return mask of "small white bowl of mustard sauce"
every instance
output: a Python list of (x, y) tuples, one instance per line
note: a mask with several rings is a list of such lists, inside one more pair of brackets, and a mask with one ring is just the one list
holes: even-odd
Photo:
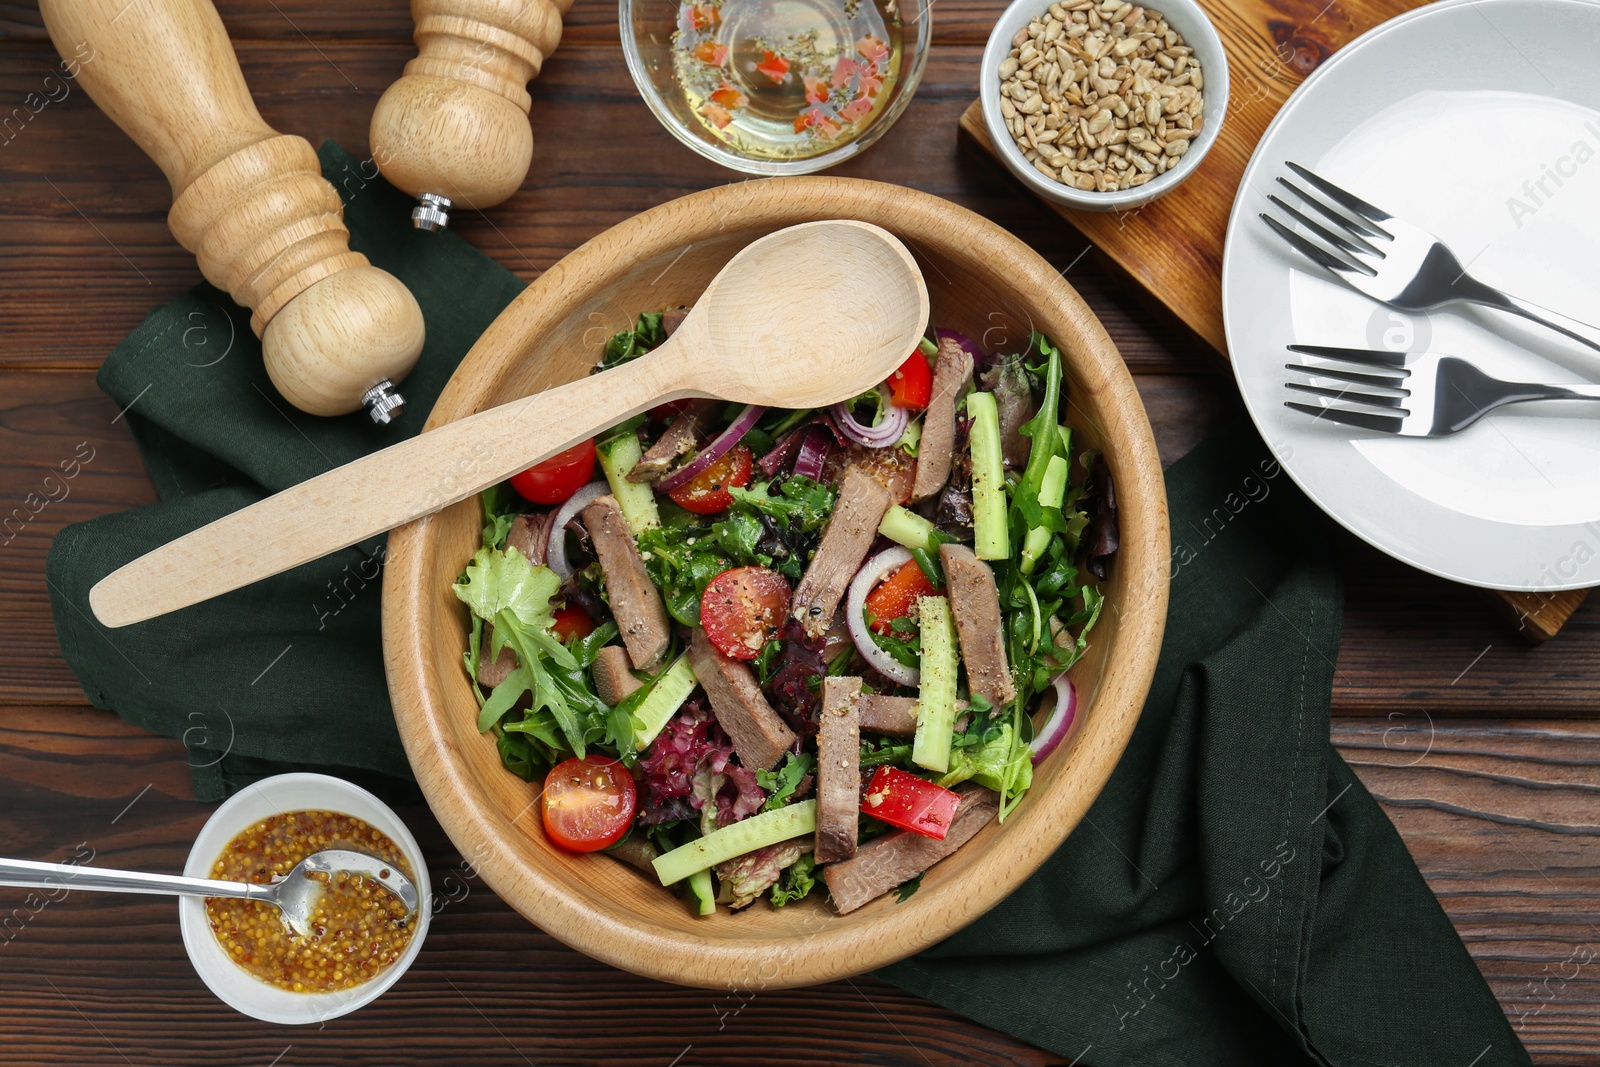
[(307, 942), (290, 933), (272, 906), (255, 902), (191, 897), (180, 899), (180, 928), (188, 955), (202, 980), (225, 1004), (261, 1021), (292, 1025), (318, 1024), (357, 1010), (379, 997), (398, 981), (421, 951), (431, 913), (431, 889), (423, 855), (413, 836), (390, 808), (366, 790), (338, 778), (313, 773), (293, 773), (267, 778), (243, 789), (219, 807), (199, 833), (184, 869), (185, 876), (268, 883), (311, 853), (326, 848), (349, 848), (391, 862), (416, 885), (419, 904), (416, 914), (402, 923), (387, 890), (360, 882), (343, 882), (324, 891), (315, 940)]

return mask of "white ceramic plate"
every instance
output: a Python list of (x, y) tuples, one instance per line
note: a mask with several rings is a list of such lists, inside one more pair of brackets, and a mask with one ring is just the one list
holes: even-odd
[(1284, 408), (1287, 345), (1294, 342), (1456, 354), (1499, 376), (1549, 382), (1600, 381), (1600, 355), (1549, 331), (1484, 309), (1460, 306), (1410, 316), (1384, 307), (1337, 283), (1285, 245), (1259, 218), (1291, 159), (1367, 200), (1436, 234), (1485, 282), (1587, 322), (1600, 324), (1600, 61), (1600, 3), (1583, 0), (1447, 0), (1397, 17), (1337, 52), (1293, 94), (1266, 132), (1243, 177), (1228, 229), (1223, 268), (1224, 326), (1235, 372), (1250, 415), (1295, 482), (1333, 518), (1381, 550), (1430, 573), (1469, 584), (1509, 590), (1550, 591), (1600, 585), (1600, 405), (1533, 404), (1501, 410), (1453, 438), (1404, 439), (1337, 426)]

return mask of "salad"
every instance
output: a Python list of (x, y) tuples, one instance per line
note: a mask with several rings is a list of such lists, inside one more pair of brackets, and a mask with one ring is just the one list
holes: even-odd
[[(1023, 352), (987, 353), (960, 332), (937, 329), (881, 387), (828, 409), (792, 411), (693, 399), (664, 405), (580, 444), (483, 493), (483, 542), (454, 585), (472, 620), (465, 665), (480, 706), (478, 729), (493, 739), (506, 770), (541, 785), (542, 822), (553, 845), (576, 852), (605, 850), (681, 891), (699, 915), (765, 898), (780, 908), (824, 888), (841, 914), (897, 889), (904, 900), (929, 867), (1024, 801), (1036, 766), (1063, 741), (1078, 715), (1069, 669), (1082, 657), (1103, 601), (1092, 579), (1105, 577), (1117, 549), (1116, 497), (1104, 458), (1073, 442), (1058, 349), (1036, 332)], [(598, 369), (620, 365), (665, 341), (685, 311), (647, 312), (607, 342)]]

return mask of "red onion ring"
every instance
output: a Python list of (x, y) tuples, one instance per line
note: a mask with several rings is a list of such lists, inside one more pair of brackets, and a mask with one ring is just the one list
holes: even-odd
[(803, 424), (788, 431), (778, 438), (773, 447), (766, 453), (757, 459), (756, 464), (769, 478), (776, 476), (792, 458), (810, 429), (810, 424)]
[(567, 559), (566, 546), (566, 526), (585, 507), (599, 497), (611, 491), (609, 485), (605, 480), (598, 480), (581, 487), (556, 511), (552, 521), (546, 555), (546, 565), (564, 582), (572, 576), (573, 571)]
[(897, 661), (874, 641), (863, 618), (866, 597), (879, 582), (911, 560), (911, 553), (903, 547), (896, 546), (885, 550), (867, 561), (851, 582), (846, 597), (846, 620), (849, 631), (858, 651), (873, 668), (890, 680), (904, 686), (917, 686), (920, 681), (920, 671)]
[(761, 405), (747, 405), (727, 428), (685, 464), (663, 476), (654, 483), (654, 488), (665, 494), (682, 487), (702, 473), (734, 447), (755, 424), (767, 409)]
[(853, 443), (871, 448), (885, 448), (893, 445), (900, 440), (909, 422), (909, 415), (906, 409), (890, 404), (882, 422), (872, 425), (866, 425), (857, 420), (846, 403), (833, 404), (829, 410), (840, 433)]
[(983, 358), (980, 350), (975, 342), (965, 334), (954, 330), (938, 327), (935, 331), (935, 341), (941, 343), (947, 340), (954, 342), (973, 359), (975, 364), (981, 363)]
[(795, 459), (793, 470), (795, 475), (816, 481), (820, 481), (831, 443), (831, 435), (827, 428), (819, 425), (813, 425), (808, 428)]
[(1054, 695), (1052, 711), (1029, 745), (1032, 755), (1032, 762), (1036, 764), (1048, 757), (1070, 732), (1076, 718), (1077, 700), (1075, 687), (1064, 671), (1052, 680)]

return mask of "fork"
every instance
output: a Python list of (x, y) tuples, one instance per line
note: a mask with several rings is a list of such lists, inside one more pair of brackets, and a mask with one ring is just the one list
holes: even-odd
[(1267, 199), (1329, 247), (1320, 246), (1263, 211), (1259, 216), (1288, 244), (1353, 288), (1375, 300), (1404, 311), (1424, 311), (1457, 301), (1471, 302), (1521, 316), (1600, 351), (1600, 329), (1506, 293), (1471, 277), (1450, 249), (1429, 232), (1385, 212), (1324, 179), (1293, 161), (1285, 164), (1319, 196), (1280, 176), (1276, 180), (1331, 226), (1316, 220), (1274, 194)]
[(1333, 422), (1406, 437), (1443, 437), (1462, 431), (1495, 409), (1509, 404), (1540, 400), (1577, 399), (1600, 400), (1600, 385), (1550, 385), (1506, 381), (1490, 376), (1460, 357), (1296, 344), (1288, 346), (1290, 351), (1335, 362), (1332, 366), (1286, 363), (1285, 368), (1305, 375), (1349, 384), (1339, 388), (1292, 381), (1284, 383), (1289, 390), (1365, 407), (1325, 406), (1287, 401), (1285, 407)]

